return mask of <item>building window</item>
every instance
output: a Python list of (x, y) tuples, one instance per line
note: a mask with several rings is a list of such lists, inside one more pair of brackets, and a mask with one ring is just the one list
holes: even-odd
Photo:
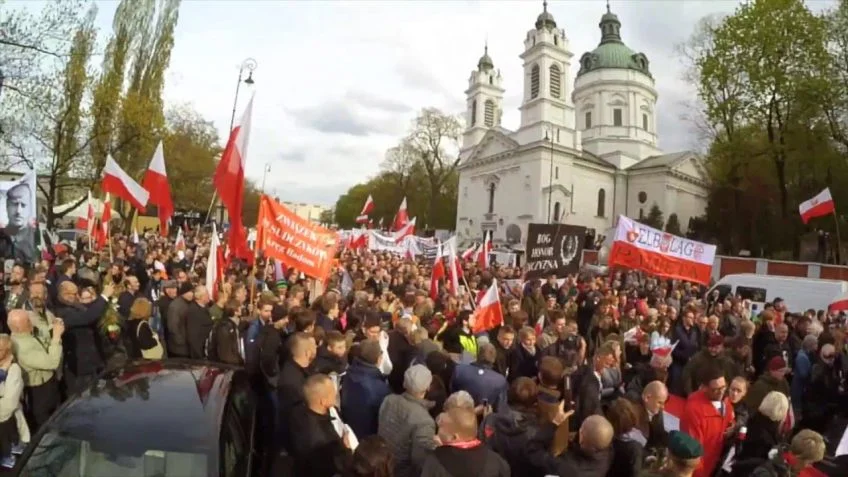
[(555, 171), (554, 178), (556, 179), (560, 178), (559, 177), (558, 171), (559, 171), (558, 167), (555, 167)]
[(597, 215), (599, 217), (605, 217), (605, 190), (603, 189), (598, 190)]
[(495, 189), (495, 185), (496, 184), (492, 183), (489, 186), (489, 194), (488, 213), (491, 214), (493, 213), (494, 207)]
[(550, 81), (550, 93), (553, 98), (559, 99), (561, 96), (561, 72), (559, 66), (556, 64), (552, 64), (549, 69)]
[(493, 85), (494, 84), (493, 80), (493, 76), (491, 75), (489, 75), (489, 79), (490, 85)]
[(554, 205), (553, 212), (553, 222), (558, 222), (560, 221), (560, 217), (561, 207), (560, 202), (556, 202)]
[(540, 88), (540, 68), (538, 64), (534, 64), (531, 69), (531, 79), (530, 91), (531, 99), (538, 97), (539, 92)]
[(643, 129), (647, 131), (648, 129), (648, 116), (647, 114), (643, 114), (642, 117)]
[(554, 43), (557, 47), (558, 45), (558, 37), (556, 36), (554, 36)]
[(477, 107), (477, 101), (473, 99), (471, 107), (471, 125), (474, 126), (476, 125)]
[(484, 108), (484, 122), (487, 127), (491, 127), (494, 126), (495, 111), (495, 106), (493, 100), (486, 100)]
[(638, 200), (640, 204), (645, 204), (647, 200), (647, 196), (646, 192), (642, 191), (641, 190), (638, 194)]
[(623, 121), (622, 118), (622, 110), (617, 108), (613, 110), (613, 120), (614, 126), (622, 126)]
[(556, 141), (558, 144), (560, 141), (560, 134), (561, 130), (557, 128)]
[(585, 129), (587, 129), (592, 127), (592, 114), (590, 111), (585, 113)]

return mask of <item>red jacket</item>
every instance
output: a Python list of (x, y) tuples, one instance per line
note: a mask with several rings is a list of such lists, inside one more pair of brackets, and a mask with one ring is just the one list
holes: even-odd
[(714, 471), (720, 464), (724, 441), (724, 432), (734, 423), (734, 414), (732, 405), (727, 397), (722, 402), (723, 413), (719, 411), (707, 397), (703, 389), (689, 395), (681, 421), (680, 430), (685, 432), (703, 445), (704, 453), (699, 466), (694, 473), (693, 477), (711, 477)]

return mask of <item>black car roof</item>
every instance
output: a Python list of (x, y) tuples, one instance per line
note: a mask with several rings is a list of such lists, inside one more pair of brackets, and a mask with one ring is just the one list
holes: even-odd
[(104, 374), (86, 390), (70, 399), (48, 422), (48, 430), (78, 439), (89, 441), (94, 448), (155, 450), (216, 455), (221, 420), (232, 380), (239, 371), (233, 367), (179, 360), (153, 361), (140, 360)]

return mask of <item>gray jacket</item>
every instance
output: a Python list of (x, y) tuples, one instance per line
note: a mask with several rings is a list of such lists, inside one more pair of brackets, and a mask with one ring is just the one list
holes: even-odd
[(168, 354), (172, 357), (190, 357), (189, 349), (187, 341), (187, 330), (186, 325), (188, 312), (190, 303), (181, 296), (174, 299), (167, 309), (166, 338)]
[(429, 408), (433, 405), (430, 401), (420, 400), (406, 393), (402, 395), (390, 395), (385, 398), (379, 410), (378, 429), (378, 435), (386, 440), (395, 460), (395, 477), (416, 477), (420, 476), (423, 463), (425, 459), (435, 447), (434, 439), (436, 428), (434, 420), (429, 413)]

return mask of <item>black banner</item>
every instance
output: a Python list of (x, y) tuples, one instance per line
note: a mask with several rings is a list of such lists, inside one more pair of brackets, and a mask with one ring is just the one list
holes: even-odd
[(577, 273), (579, 270), (586, 233), (586, 227), (562, 224), (530, 224), (527, 237), (525, 258), (527, 270), (526, 278), (533, 279), (542, 277), (548, 273), (556, 273), (558, 277), (563, 277), (569, 274)]

